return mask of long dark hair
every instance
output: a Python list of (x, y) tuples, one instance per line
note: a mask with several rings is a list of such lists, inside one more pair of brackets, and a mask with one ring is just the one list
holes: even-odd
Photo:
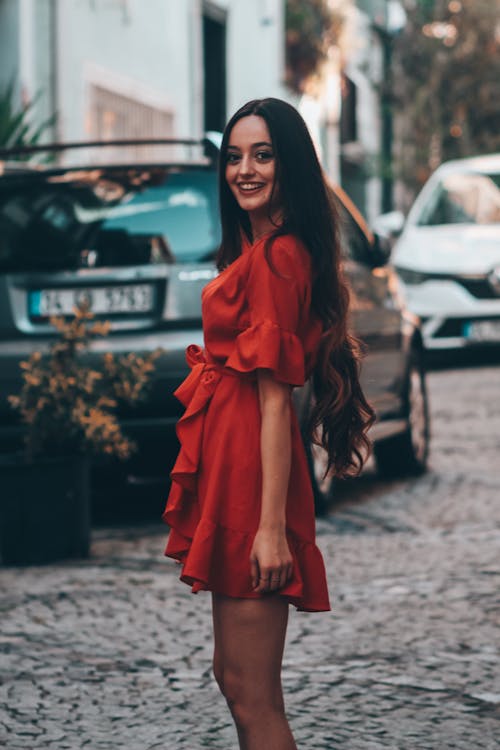
[(271, 137), (276, 165), (275, 185), (279, 185), (283, 221), (268, 241), (268, 249), (275, 237), (287, 234), (295, 235), (302, 241), (312, 257), (313, 276), (312, 285), (312, 308), (323, 324), (323, 333), (312, 379), (314, 402), (308, 426), (312, 441), (326, 449), (329, 458), (327, 470), (340, 477), (359, 473), (371, 449), (367, 431), (374, 420), (374, 412), (366, 400), (360, 385), (360, 343), (348, 330), (349, 293), (341, 267), (341, 247), (338, 232), (338, 217), (305, 122), (295, 108), (280, 99), (267, 98), (248, 102), (235, 113), (226, 126), (221, 145), (219, 180), (219, 194), (222, 229), (222, 242), (217, 257), (218, 269), (224, 268), (241, 254), (242, 231), (251, 239), (251, 227), (247, 213), (240, 208), (225, 179), (228, 140), (233, 127), (243, 117), (256, 114), (265, 120)]

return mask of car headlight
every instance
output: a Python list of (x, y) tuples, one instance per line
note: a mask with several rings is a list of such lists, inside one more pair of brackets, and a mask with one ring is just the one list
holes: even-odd
[(422, 272), (406, 268), (398, 267), (396, 265), (395, 269), (398, 275), (405, 284), (414, 285), (420, 284), (429, 279), (429, 275)]

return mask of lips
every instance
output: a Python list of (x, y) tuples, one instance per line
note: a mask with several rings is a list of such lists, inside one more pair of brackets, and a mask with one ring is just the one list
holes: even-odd
[(251, 193), (256, 191), (264, 187), (265, 187), (265, 183), (254, 183), (246, 182), (244, 183), (238, 183), (237, 188), (242, 192), (247, 193)]

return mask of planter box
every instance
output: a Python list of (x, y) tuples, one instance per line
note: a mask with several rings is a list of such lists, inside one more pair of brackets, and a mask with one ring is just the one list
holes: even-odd
[(43, 564), (63, 559), (88, 557), (90, 544), (90, 490), (88, 461), (81, 457), (66, 457), (38, 460), (32, 463), (25, 463), (20, 456), (1, 456), (0, 461), (0, 564), (7, 565)]

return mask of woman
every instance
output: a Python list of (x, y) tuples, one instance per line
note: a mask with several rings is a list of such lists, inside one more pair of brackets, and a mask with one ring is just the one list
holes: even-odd
[(203, 589), (212, 591), (214, 635), (214, 674), (233, 715), (241, 748), (248, 750), (289, 750), (296, 747), (285, 716), (280, 677), (289, 603), (304, 611), (330, 610), (323, 560), (315, 542), (313, 494), (301, 435), (291, 398), (292, 389), (313, 376), (315, 404), (311, 417), (311, 431), (328, 452), (331, 470), (341, 477), (359, 470), (368, 451), (367, 430), (374, 418), (359, 385), (357, 347), (346, 329), (348, 294), (341, 272), (336, 220), (313, 144), (303, 120), (292, 106), (273, 98), (248, 102), (229, 121), (221, 145), (220, 194), (222, 241), (217, 260), (219, 275), (202, 290), (202, 308), (205, 348), (189, 346), (186, 355), (192, 372), (175, 393), (187, 409), (176, 427), (182, 447), (171, 474), (172, 486), (163, 518), (171, 528), (165, 553), (183, 564), (181, 580), (191, 585), (194, 593)]

